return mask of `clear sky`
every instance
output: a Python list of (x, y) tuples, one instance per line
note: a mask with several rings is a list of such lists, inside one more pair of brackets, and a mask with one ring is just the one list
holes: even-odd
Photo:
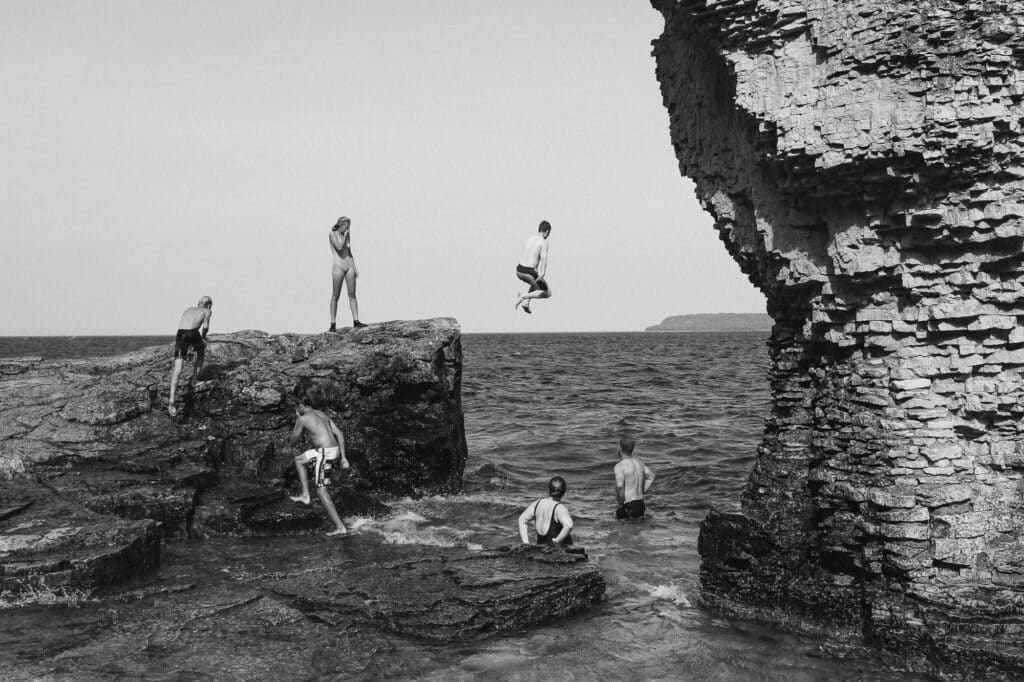
[[(649, 44), (661, 31), (661, 17), (643, 0), (469, 0), (161, 2), (4, 0), (0, 5), (0, 288), (0, 335), (173, 334), (181, 311), (205, 293), (214, 298), (213, 332), (247, 329), (310, 332), (327, 329), (330, 286), (329, 228), (341, 214), (352, 217), (352, 247), (361, 275), (357, 288), (363, 321), (454, 315), (466, 332), (639, 330), (675, 313), (764, 312), (764, 301), (727, 254), (674, 159)], [(521, 286), (513, 273), (523, 244), (542, 218), (552, 222), (549, 274), (554, 298), (536, 303), (532, 317), (512, 309)], [(351, 323), (343, 294), (338, 323)]]

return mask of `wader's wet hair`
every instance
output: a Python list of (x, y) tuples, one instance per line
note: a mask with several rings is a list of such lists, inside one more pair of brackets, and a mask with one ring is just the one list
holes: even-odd
[(202, 296), (198, 302), (198, 307), (212, 308), (212, 299), (208, 296)]
[(623, 452), (628, 455), (632, 455), (635, 446), (635, 442), (632, 438), (625, 437), (619, 440), (619, 444), (622, 451)]
[(344, 225), (349, 225), (351, 222), (348, 217), (343, 216), (339, 217), (334, 226), (332, 226), (332, 230), (335, 230)]
[(567, 488), (565, 480), (561, 476), (556, 476), (550, 479), (548, 487), (550, 496), (556, 499), (561, 499), (565, 493)]
[(550, 223), (546, 220), (542, 220), (539, 225), (538, 232), (543, 232), (552, 230)]

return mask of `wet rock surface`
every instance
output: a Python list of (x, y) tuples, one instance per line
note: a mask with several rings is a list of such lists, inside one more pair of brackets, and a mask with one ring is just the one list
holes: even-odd
[(740, 512), (709, 514), (700, 535), (704, 603), (781, 621), (796, 617), (863, 632), (868, 640), (933, 660), (973, 661), (1018, 672), (1024, 664), (1024, 513), (1024, 431), (1024, 330), (1024, 148), (1020, 133), (1024, 113), (1024, 11), (1019, 3), (854, 1), (652, 0), (667, 24), (653, 51), (681, 172), (695, 179), (699, 199), (713, 216), (724, 244), (766, 299), (774, 324), (771, 340), (773, 407)]
[(13, 679), (105, 677), (283, 677), (297, 667), (326, 675), (377, 677), (402, 673), (403, 663), (383, 660), (391, 650), (415, 651), (403, 660), (430, 660), (421, 642), (455, 642), (508, 632), (588, 608), (604, 594), (604, 578), (583, 556), (535, 548), (470, 550), (412, 545), (388, 545), (372, 533), (325, 539), (326, 517), (321, 504), (301, 505), (287, 499), (298, 488), (292, 458), (302, 449), (286, 443), (295, 417), (287, 397), (298, 380), (311, 380), (310, 398), (343, 426), (351, 473), (332, 473), (331, 492), (341, 516), (377, 517), (390, 511), (381, 496), (457, 492), (467, 456), (461, 409), (461, 346), (456, 322), (440, 319), (379, 324), (336, 334), (274, 336), (252, 331), (210, 337), (202, 384), (187, 390), (177, 419), (166, 415), (166, 395), (171, 359), (170, 347), (154, 347), (115, 357), (57, 361), (30, 358), (0, 360), (0, 668)]
[(0, 594), (42, 593), (64, 595), (87, 590), (97, 585), (121, 581), (159, 564), (161, 535), (158, 523), (150, 519), (130, 520), (97, 513), (67, 500), (40, 486), (23, 485), (17, 492), (6, 488), (3, 500), (6, 507), (0, 510)]
[(321, 536), (225, 539), (218, 542), (175, 542), (167, 545), (161, 568), (120, 587), (112, 587), (72, 609), (26, 607), (6, 610), (0, 628), (0, 665), (12, 679), (119, 677), (278, 679), (302, 670), (306, 675), (382, 679), (449, 667), (451, 652), (431, 644), (507, 632), (589, 608), (605, 590), (599, 571), (580, 557), (534, 547), (476, 552), (447, 548), (383, 544), (377, 536), (362, 534), (329, 540)]

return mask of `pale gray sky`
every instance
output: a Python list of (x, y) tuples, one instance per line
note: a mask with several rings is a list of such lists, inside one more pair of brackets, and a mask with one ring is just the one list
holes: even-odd
[[(173, 333), (181, 311), (205, 293), (214, 298), (213, 330), (321, 331), (329, 323), (330, 263), (327, 234), (338, 215), (350, 215), (363, 320), (455, 316), (465, 332), (638, 330), (675, 313), (764, 311), (763, 299), (730, 259), (675, 163), (649, 45), (661, 32), (661, 17), (643, 0), (519, 0), (262, 2), (4, 1), (0, 6), (0, 87), (4, 101), (0, 115), (0, 335)], [(535, 304), (532, 317), (512, 309), (520, 284), (513, 274), (523, 243), (543, 218), (552, 223), (549, 278), (555, 297)], [(338, 322), (350, 324), (344, 297)]]

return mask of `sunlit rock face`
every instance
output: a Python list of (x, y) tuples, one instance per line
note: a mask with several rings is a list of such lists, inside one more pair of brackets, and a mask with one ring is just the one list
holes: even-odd
[(651, 0), (667, 24), (653, 51), (681, 172), (692, 179), (728, 250), (764, 294), (775, 324), (770, 341), (772, 406), (758, 457), (738, 513), (711, 512), (701, 534), (703, 600), (708, 604), (779, 620), (808, 619), (863, 631), (872, 642), (1013, 666), (1024, 662), (1024, 559), (1022, 498), (1024, 387), (1024, 162), (1020, 132), (1024, 111), (1024, 3), (940, 0)]

